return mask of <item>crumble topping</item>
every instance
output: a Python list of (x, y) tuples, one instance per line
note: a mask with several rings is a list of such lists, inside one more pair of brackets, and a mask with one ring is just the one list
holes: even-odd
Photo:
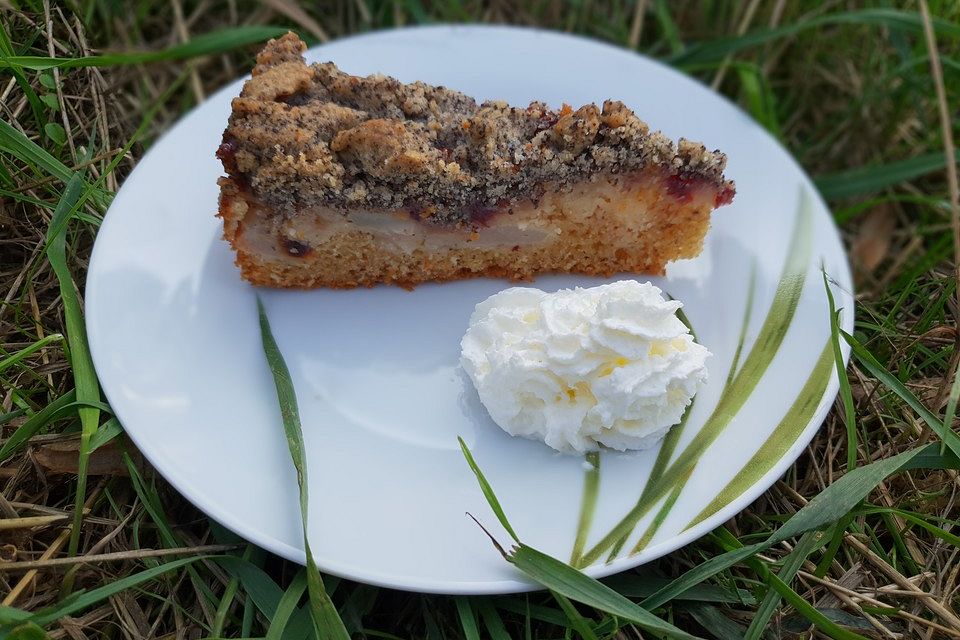
[(323, 205), (343, 209), (407, 209), (422, 219), (441, 224), (457, 223), (519, 198), (538, 198), (546, 182), (563, 185), (650, 166), (661, 166), (675, 183), (686, 185), (701, 182), (716, 186), (718, 206), (731, 200), (735, 186), (722, 176), (727, 157), (718, 151), (708, 151), (702, 144), (682, 139), (675, 145), (660, 132), (654, 132), (621, 102), (609, 100), (600, 108), (593, 104), (554, 110), (537, 101), (521, 109), (500, 101), (477, 102), (460, 92), (419, 82), (405, 84), (381, 74), (360, 78), (342, 72), (331, 62), (307, 66), (302, 55), (307, 46), (293, 33), (289, 33), (266, 44), (239, 98), (233, 99), (231, 116), (218, 154), (228, 174), (274, 208), (291, 213), (301, 206)]

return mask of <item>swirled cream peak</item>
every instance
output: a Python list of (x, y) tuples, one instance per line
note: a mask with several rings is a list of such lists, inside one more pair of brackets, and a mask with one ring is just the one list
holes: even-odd
[(601, 445), (619, 450), (648, 448), (662, 438), (672, 425), (676, 424), (707, 376), (705, 361), (710, 354), (706, 348), (696, 342), (676, 313), (682, 303), (665, 300), (660, 289), (649, 283), (626, 280), (596, 287), (567, 289), (549, 293), (534, 288), (510, 287), (477, 305), (461, 343), (461, 362), (493, 420), (509, 434), (540, 440), (561, 452), (582, 452), (596, 449)]

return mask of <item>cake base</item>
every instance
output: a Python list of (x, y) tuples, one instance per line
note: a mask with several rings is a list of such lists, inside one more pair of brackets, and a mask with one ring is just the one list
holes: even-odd
[(605, 277), (622, 272), (662, 275), (668, 261), (699, 255), (713, 209), (725, 196), (713, 184), (697, 181), (681, 183), (657, 168), (634, 173), (595, 176), (593, 180), (562, 189), (549, 185), (538, 201), (524, 200), (476, 216), (473, 224), (453, 228), (435, 225), (408, 211), (349, 212), (312, 208), (285, 215), (268, 208), (229, 178), (221, 179), (220, 215), (224, 222), (224, 236), (232, 245), (244, 279), (261, 286), (300, 288), (350, 288), (385, 283), (411, 288), (420, 283), (493, 276), (522, 282), (542, 273), (559, 272)]

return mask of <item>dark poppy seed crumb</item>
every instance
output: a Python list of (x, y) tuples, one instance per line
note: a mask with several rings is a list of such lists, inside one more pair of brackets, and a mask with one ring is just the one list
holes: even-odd
[(538, 200), (546, 183), (568, 190), (574, 183), (656, 166), (672, 178), (670, 189), (678, 198), (688, 197), (690, 183), (712, 184), (727, 202), (735, 185), (724, 178), (725, 155), (684, 139), (675, 144), (660, 132), (652, 132), (625, 104), (615, 101), (554, 110), (539, 101), (518, 109), (498, 100), (478, 103), (460, 92), (419, 82), (405, 84), (384, 75), (357, 77), (341, 72), (332, 62), (307, 66), (302, 56), (306, 45), (293, 33), (269, 42), (257, 57), (257, 63), (240, 96), (233, 101), (231, 117), (218, 155), (231, 179), (248, 183), (254, 195), (285, 216), (301, 208), (320, 205), (339, 209), (396, 210), (406, 208), (415, 218), (434, 224), (482, 224), (493, 210), (521, 199)]

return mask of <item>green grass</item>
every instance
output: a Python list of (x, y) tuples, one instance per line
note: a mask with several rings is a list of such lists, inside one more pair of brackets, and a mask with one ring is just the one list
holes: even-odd
[[(929, 0), (953, 132), (942, 128), (920, 6), (914, 2), (821, 3), (812, 1), (758, 3), (748, 21), (749, 2), (530, 0), (515, 3), (409, 0), (346, 0), (302, 4), (313, 25), (272, 9), (297, 3), (79, 0), (61, 3), (18, 0), (0, 7), (0, 369), (0, 518), (66, 514), (55, 526), (3, 530), (0, 557), (17, 563), (48, 557), (86, 559), (69, 570), (42, 567), (34, 576), (0, 563), (0, 636), (39, 637), (82, 633), (89, 637), (309, 637), (314, 629), (308, 593), (320, 586), (302, 569), (242, 542), (195, 510), (142, 462), (100, 396), (83, 337), (82, 289), (92, 241), (115, 191), (152, 141), (201, 98), (249, 69), (259, 40), (292, 26), (310, 40), (415, 23), (481, 21), (527, 24), (580, 33), (643, 52), (717, 87), (783, 142), (812, 176), (834, 211), (858, 281), (853, 334), (836, 330), (823, 358), (829, 370), (843, 341), (855, 348), (841, 398), (812, 444), (785, 476), (752, 506), (711, 535), (647, 565), (596, 584), (520, 543), (510, 559), (553, 592), (464, 598), (408, 594), (325, 577), (323, 586), (349, 635), (372, 638), (637, 638), (677, 632), (708, 638), (881, 637), (960, 637), (957, 507), (958, 304), (953, 218), (944, 136), (956, 136), (960, 73), (960, 4)], [(53, 445), (76, 451), (71, 465), (44, 455)], [(184, 557), (147, 558), (145, 549), (183, 549)], [(121, 560), (97, 561), (96, 555), (119, 552)]]

